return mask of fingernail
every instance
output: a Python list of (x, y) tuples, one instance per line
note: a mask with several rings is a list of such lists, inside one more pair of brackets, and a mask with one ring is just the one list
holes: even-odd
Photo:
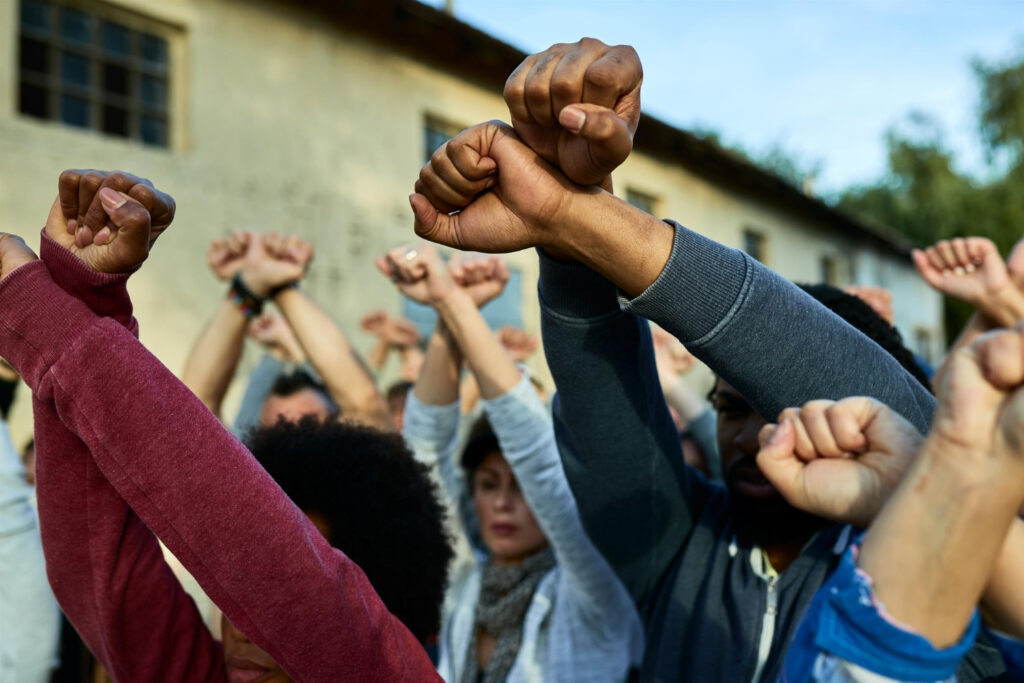
[(974, 265), (970, 263), (966, 265), (965, 270), (968, 273), (973, 273), (976, 269)]
[(965, 274), (966, 270), (962, 267), (955, 267), (954, 272), (957, 276), (961, 276)]
[(78, 227), (78, 223), (77, 219), (72, 219), (67, 222), (67, 230), (69, 234), (74, 235)]
[(99, 197), (104, 207), (108, 212), (116, 210), (125, 204), (127, 200), (119, 193), (110, 188), (102, 188), (99, 192)]
[(560, 117), (560, 121), (563, 126), (574, 133), (579, 133), (586, 121), (586, 114), (578, 109), (565, 108), (562, 112)]
[(93, 241), (98, 245), (103, 245), (109, 242), (112, 236), (112, 232), (109, 227), (104, 227), (96, 234)]
[(767, 445), (777, 445), (788, 434), (788, 430), (792, 428), (789, 420), (784, 420), (772, 434), (768, 440)]

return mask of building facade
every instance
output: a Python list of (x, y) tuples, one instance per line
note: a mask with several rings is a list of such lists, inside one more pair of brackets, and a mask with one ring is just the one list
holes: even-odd
[[(144, 343), (173, 370), (180, 372), (192, 341), (226, 292), (204, 265), (208, 242), (236, 228), (296, 233), (314, 244), (317, 254), (306, 287), (365, 350), (371, 341), (358, 331), (358, 318), (373, 308), (402, 309), (398, 293), (374, 270), (373, 257), (414, 237), (407, 195), (431, 147), (464, 125), (507, 116), (500, 92), (505, 77), (524, 55), (429, 6), (410, 0), (284, 2), (269, 0), (0, 0), (0, 226), (34, 243), (56, 192), (56, 178), (63, 168), (125, 169), (150, 178), (178, 200), (177, 218), (131, 286)], [(882, 285), (894, 291), (897, 323), (910, 345), (934, 358), (942, 339), (941, 302), (913, 273), (905, 245), (840, 215), (762, 171), (686, 133), (645, 116), (637, 136), (637, 151), (615, 175), (616, 193), (658, 215), (669, 216), (726, 244), (756, 252), (765, 263), (793, 280)], [(539, 334), (535, 255), (525, 251), (508, 257), (518, 277), (499, 314)], [(28, 407), (23, 395), (12, 419), (16, 436), (27, 439)]]

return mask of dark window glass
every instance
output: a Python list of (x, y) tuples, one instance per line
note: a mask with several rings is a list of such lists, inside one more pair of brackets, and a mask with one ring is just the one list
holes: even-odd
[(61, 20), (60, 25), (61, 35), (66, 41), (87, 44), (91, 42), (91, 17), (86, 13), (70, 8), (63, 8), (61, 12)]
[(626, 198), (629, 203), (645, 212), (653, 215), (655, 208), (656, 199), (652, 196), (631, 189), (627, 189)]
[(102, 130), (106, 133), (123, 137), (129, 137), (129, 119), (127, 110), (117, 107), (107, 105), (103, 107), (103, 113)]
[(90, 67), (89, 60), (82, 56), (74, 53), (66, 52), (61, 53), (61, 68), (62, 80), (65, 84), (87, 87), (90, 81), (89, 75)]
[(167, 142), (167, 128), (164, 120), (154, 117), (145, 115), (141, 117), (141, 137), (144, 143), (155, 145), (166, 146)]
[(171, 126), (169, 111), (171, 76), (168, 69), (169, 49), (167, 40), (155, 33), (139, 31), (112, 20), (105, 4), (98, 2), (87, 6), (76, 0), (19, 0), (20, 26), (18, 49), (18, 108), (23, 114), (161, 146), (168, 146)]
[(79, 127), (89, 127), (89, 105), (87, 100), (69, 95), (64, 94), (61, 98), (61, 121), (69, 125)]
[(141, 82), (141, 98), (144, 105), (148, 107), (162, 109), (166, 107), (166, 85), (162, 80), (147, 76), (143, 76)]
[(128, 56), (130, 52), (130, 33), (128, 29), (121, 25), (109, 22), (104, 22), (102, 26), (102, 45), (104, 52), (117, 56)]
[(167, 45), (165, 40), (159, 37), (149, 34), (141, 34), (141, 52), (143, 60), (153, 65), (160, 66), (165, 66), (167, 59)]
[(45, 32), (49, 30), (52, 13), (52, 9), (48, 3), (41, 0), (22, 0), (21, 7), (21, 25), (26, 28), (33, 29)]
[(44, 42), (23, 36), (20, 41), (20, 57), (22, 69), (44, 75), (48, 75), (50, 71), (49, 58), (49, 48)]
[(763, 234), (752, 230), (745, 230), (743, 233), (743, 250), (757, 261), (764, 263), (765, 259), (764, 247), (765, 243), (765, 238)]
[(117, 95), (126, 96), (129, 94), (129, 72), (127, 68), (119, 65), (108, 63), (103, 64), (103, 88), (105, 92)]
[(23, 82), (20, 86), (19, 95), (19, 107), (22, 112), (31, 116), (42, 118), (49, 118), (49, 102), (48, 93), (45, 88)]

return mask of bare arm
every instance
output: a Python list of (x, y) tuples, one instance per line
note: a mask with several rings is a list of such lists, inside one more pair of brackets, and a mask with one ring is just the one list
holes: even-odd
[(393, 429), (386, 404), (380, 394), (372, 377), (341, 330), (321, 308), (301, 291), (297, 289), (286, 289), (275, 298), (275, 302), (291, 326), (311, 363), (323, 379), (332, 397), (341, 409), (342, 414), (382, 429)]
[(188, 356), (182, 378), (183, 383), (220, 419), (222, 403), (236, 371), (242, 352), (246, 331), (247, 319), (240, 309), (230, 300), (225, 300), (218, 308), (194, 344)]

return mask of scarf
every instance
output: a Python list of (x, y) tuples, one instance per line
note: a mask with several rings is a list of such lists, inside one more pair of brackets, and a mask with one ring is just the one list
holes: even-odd
[[(483, 568), (480, 592), (476, 608), (474, 636), (467, 652), (467, 658), (461, 683), (501, 683), (505, 680), (517, 656), (522, 640), (522, 628), (526, 612), (539, 582), (556, 564), (554, 552), (549, 547), (526, 559), (521, 565), (513, 567), (496, 567), (489, 561)], [(477, 632), (482, 630), (496, 639), (495, 648), (485, 669), (480, 672), (477, 659)]]

